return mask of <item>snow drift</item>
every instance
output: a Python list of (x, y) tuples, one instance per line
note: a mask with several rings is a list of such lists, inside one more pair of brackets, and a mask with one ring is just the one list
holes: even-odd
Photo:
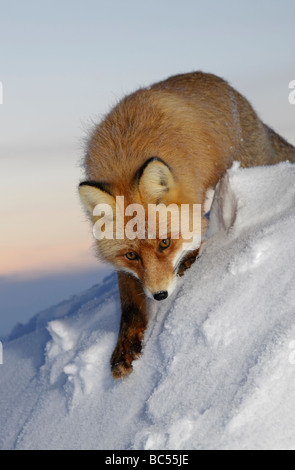
[(108, 276), (103, 283), (36, 316), (25, 326), (17, 326), (3, 346), (4, 365), (0, 365), (0, 445), (2, 449), (295, 449), (295, 242), (295, 165), (284, 163), (273, 167), (242, 169), (236, 165), (227, 174), (217, 189), (211, 213), (209, 236), (201, 257), (180, 281), (174, 297), (163, 302), (152, 318), (146, 335), (143, 356), (134, 363), (134, 372), (124, 381), (113, 381), (109, 370), (109, 359), (116, 342), (120, 317), (119, 299), (115, 275)]

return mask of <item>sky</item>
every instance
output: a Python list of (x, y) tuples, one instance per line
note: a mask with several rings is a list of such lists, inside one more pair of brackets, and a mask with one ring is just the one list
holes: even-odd
[[(21, 318), (19, 303), (22, 280), (32, 298), (38, 282), (41, 303), (44, 290), (44, 307), (62, 298), (63, 293), (49, 296), (47, 288), (56, 279), (56, 285), (65, 287), (64, 292), (78, 292), (77, 282), (71, 283), (71, 277), (97, 280), (103, 268), (93, 256), (91, 230), (86, 220), (77, 195), (77, 184), (84, 178), (80, 166), (87, 133), (118, 100), (128, 93), (174, 74), (200, 70), (217, 74), (226, 79), (249, 99), (263, 120), (295, 145), (295, 107), (288, 102), (289, 82), (295, 79), (294, 51), (295, 35), (294, 21), (295, 5), (293, 0), (206, 1), (192, 0), (151, 0), (147, 2), (128, 0), (98, 0), (4, 1), (0, 0), (0, 81), (3, 86), (3, 102), (0, 106), (0, 288), (13, 293), (13, 286), (19, 290), (18, 305), (7, 295), (0, 308), (0, 331), (8, 327), (14, 320), (14, 314)], [(35, 312), (27, 296), (23, 301), (23, 318)]]

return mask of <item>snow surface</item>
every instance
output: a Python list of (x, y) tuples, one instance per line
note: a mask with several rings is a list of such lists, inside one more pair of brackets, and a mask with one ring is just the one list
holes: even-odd
[(295, 165), (284, 163), (271, 167), (242, 169), (235, 165), (227, 174), (216, 191), (212, 209), (209, 236), (201, 257), (180, 281), (174, 297), (160, 303), (150, 322), (142, 358), (134, 363), (134, 372), (125, 381), (112, 381), (108, 361), (115, 346), (120, 320), (120, 307), (115, 273), (106, 278), (103, 283), (36, 316), (25, 326), (17, 326), (3, 346), (4, 365), (0, 365), (0, 448), (8, 449), (295, 449), (295, 210)]

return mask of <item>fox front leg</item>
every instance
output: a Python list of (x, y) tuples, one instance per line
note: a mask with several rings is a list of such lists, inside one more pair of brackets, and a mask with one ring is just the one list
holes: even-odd
[(147, 300), (140, 282), (132, 276), (122, 272), (118, 272), (118, 277), (121, 305), (121, 320), (119, 334), (117, 344), (111, 358), (111, 368), (112, 374), (115, 379), (119, 378), (123, 378), (129, 374), (132, 370), (132, 362), (140, 356), (142, 348), (142, 342), (147, 323)]

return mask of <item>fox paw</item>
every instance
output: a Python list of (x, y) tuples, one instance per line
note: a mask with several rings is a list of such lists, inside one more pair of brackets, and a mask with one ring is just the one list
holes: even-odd
[(114, 379), (122, 379), (129, 375), (133, 371), (132, 362), (138, 358), (141, 354), (142, 346), (140, 337), (136, 337), (131, 340), (119, 341), (113, 353), (111, 360), (111, 368), (112, 374)]

